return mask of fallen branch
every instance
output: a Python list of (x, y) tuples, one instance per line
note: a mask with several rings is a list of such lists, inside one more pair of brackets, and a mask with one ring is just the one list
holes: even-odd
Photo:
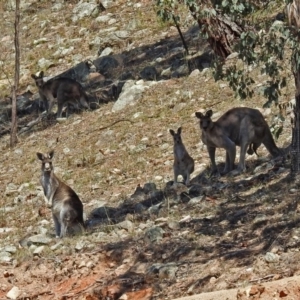
[(38, 118), (30, 122), (21, 129), (18, 134), (20, 135), (21, 134), (30, 130), (32, 127), (41, 122), (42, 118), (42, 116), (39, 116)]
[(263, 277), (251, 280), (248, 282), (255, 282), (267, 279), (272, 278), (276, 275), (279, 275), (277, 274), (270, 274), (268, 275), (267, 275)]

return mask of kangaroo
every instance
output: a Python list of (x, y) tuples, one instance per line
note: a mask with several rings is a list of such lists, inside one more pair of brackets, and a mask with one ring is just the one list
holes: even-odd
[(59, 238), (65, 237), (69, 229), (75, 229), (76, 225), (81, 225), (84, 229), (85, 227), (83, 219), (83, 205), (81, 201), (75, 191), (63, 182), (55, 175), (52, 160), (55, 151), (51, 150), (48, 154), (37, 153), (38, 158), (43, 163), (41, 168), (42, 172), (40, 182), (43, 188), (45, 201), (48, 207), (52, 209), (52, 213), (55, 226), (56, 237)]
[(174, 144), (173, 150), (174, 154), (174, 162), (173, 166), (174, 176), (174, 184), (176, 184), (178, 175), (182, 175), (184, 179), (185, 184), (189, 186), (190, 180), (190, 174), (193, 173), (194, 169), (194, 160), (188, 153), (182, 141), (181, 134), (182, 129), (183, 128), (179, 127), (176, 134), (171, 128), (169, 131), (172, 136), (173, 136)]
[(212, 110), (207, 111), (205, 115), (200, 112), (195, 113), (196, 117), (200, 119), (200, 128), (202, 132), (202, 140), (205, 145), (206, 143), (212, 166), (212, 173), (218, 172), (215, 161), (215, 152), (216, 148), (224, 148), (226, 151), (226, 161), (224, 170), (221, 174), (226, 174), (234, 169), (234, 164), (236, 153), (236, 145), (241, 146), (238, 168), (233, 173), (238, 174), (245, 171), (245, 160), (246, 150), (248, 154), (253, 154), (261, 144), (264, 144), (267, 149), (272, 156), (275, 157), (283, 155), (282, 151), (276, 146), (268, 125), (263, 116), (259, 110), (245, 107), (237, 107), (229, 110), (215, 122), (211, 121)]
[(80, 83), (72, 79), (63, 77), (59, 78), (51, 79), (45, 82), (44, 79), (44, 72), (42, 71), (39, 76), (32, 74), (31, 76), (35, 81), (36, 85), (38, 88), (40, 97), (44, 103), (47, 113), (50, 114), (52, 110), (54, 103), (56, 97), (58, 105), (57, 114), (57, 118), (61, 118), (63, 107), (66, 103), (68, 105), (67, 110), (67, 116), (69, 113), (69, 104), (73, 104), (78, 110), (80, 103), (84, 108), (89, 109), (88, 98), (82, 87)]

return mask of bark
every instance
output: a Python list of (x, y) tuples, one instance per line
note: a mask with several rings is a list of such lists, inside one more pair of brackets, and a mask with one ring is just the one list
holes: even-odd
[(296, 92), (295, 98), (296, 100), (296, 105), (294, 109), (294, 113), (295, 117), (293, 126), (292, 130), (292, 134), (291, 155), (291, 169), (292, 173), (299, 173), (300, 171), (300, 70), (298, 67), (298, 70), (295, 70), (294, 73)]
[[(291, 158), (291, 171), (294, 175), (300, 172), (300, 65), (297, 60), (295, 56), (291, 58), (292, 67), (295, 83), (296, 92), (295, 94), (296, 104), (294, 108), (294, 121), (292, 131)], [(300, 27), (300, 0), (294, 0), (293, 2), (287, 5), (286, 10), (289, 24), (291, 28), (295, 29), (295, 35), (298, 35), (297, 31)]]
[(19, 83), (20, 63), (20, 57), (19, 36), (19, 30), (20, 12), (19, 8), (20, 4), (20, 0), (16, 0), (15, 17), (15, 25), (14, 23), (15, 30), (14, 34), (15, 52), (15, 67), (14, 84), (12, 88), (12, 110), (11, 129), (10, 146), (13, 147), (16, 145), (17, 141), (17, 113), (16, 96), (18, 88)]
[(234, 46), (244, 30), (241, 26), (234, 22), (230, 20), (230, 18), (225, 15), (221, 15), (221, 13), (217, 10), (217, 15), (209, 18), (198, 18), (194, 8), (195, 7), (189, 6), (189, 9), (192, 15), (197, 22), (201, 31), (207, 34), (209, 43), (215, 54), (224, 59), (231, 54), (234, 50)]

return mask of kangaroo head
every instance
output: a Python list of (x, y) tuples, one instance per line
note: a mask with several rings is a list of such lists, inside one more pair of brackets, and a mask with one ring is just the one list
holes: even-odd
[(44, 78), (44, 73), (42, 70), (39, 75), (39, 76), (34, 75), (36, 74), (31, 74), (31, 76), (35, 81), (37, 87), (42, 87), (44, 83), (43, 76)]
[(37, 155), (38, 159), (42, 161), (42, 171), (45, 172), (51, 172), (53, 170), (52, 159), (54, 155), (54, 150), (51, 150), (49, 153), (45, 154), (39, 153), (38, 151)]
[(171, 129), (169, 131), (172, 136), (173, 136), (174, 144), (182, 144), (181, 133), (182, 128), (180, 126), (177, 131), (177, 133), (173, 132), (175, 131)]
[(212, 110), (208, 110), (205, 114), (205, 115), (200, 112), (196, 112), (195, 115), (199, 120), (200, 118), (200, 128), (205, 131), (213, 126), (213, 121), (211, 119), (212, 114), (213, 114)]

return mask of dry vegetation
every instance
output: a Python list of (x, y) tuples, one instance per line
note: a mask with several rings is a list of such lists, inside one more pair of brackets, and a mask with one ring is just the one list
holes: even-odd
[[(28, 134), (19, 136), (19, 143), (15, 149), (8, 149), (8, 136), (1, 137), (0, 180), (0, 227), (14, 227), (15, 232), (1, 233), (1, 245), (17, 244), (21, 236), (35, 231), (34, 226), (43, 219), (51, 220), (50, 212), (44, 209), (43, 200), (32, 202), (39, 184), (40, 166), (36, 158), (36, 151), (46, 152), (49, 148), (55, 148), (54, 164), (57, 174), (77, 191), (84, 203), (86, 214), (94, 207), (95, 201), (105, 202), (107, 206), (118, 207), (132, 194), (137, 186), (149, 182), (155, 182), (158, 188), (163, 189), (168, 181), (173, 180), (172, 163), (172, 138), (167, 130), (183, 127), (183, 140), (195, 162), (196, 170), (192, 176), (197, 184), (197, 177), (209, 164), (208, 155), (199, 138), (199, 126), (193, 112), (210, 108), (217, 112), (223, 112), (234, 106), (262, 107), (264, 99), (259, 95), (242, 103), (233, 97), (233, 92), (227, 87), (220, 87), (220, 83), (215, 83), (209, 70), (197, 76), (168, 80), (150, 87), (139, 102), (117, 113), (111, 113), (112, 103), (104, 104), (96, 111), (73, 115), (64, 123), (43, 124)], [(298, 241), (300, 237), (298, 210), (298, 185), (287, 180), (289, 170), (288, 165), (279, 173), (272, 173), (276, 166), (268, 164), (262, 175), (253, 174), (254, 167), (263, 163), (266, 152), (262, 146), (259, 150), (263, 158), (258, 161), (256, 157), (248, 157), (249, 172), (236, 178), (224, 178), (218, 183), (228, 185), (229, 188), (208, 190), (207, 199), (198, 207), (189, 206), (185, 203), (179, 203), (171, 209), (162, 209), (160, 217), (166, 217), (175, 222), (190, 214), (192, 221), (182, 224), (181, 231), (168, 231), (164, 240), (157, 245), (145, 246), (137, 232), (123, 240), (116, 236), (103, 240), (101, 245), (114, 244), (134, 260), (143, 262), (142, 255), (151, 256), (151, 263), (179, 261), (183, 262), (177, 274), (176, 282), (162, 282), (160, 288), (147, 282), (155, 291), (155, 299), (167, 299), (193, 293), (247, 285), (251, 279), (277, 273), (279, 277), (299, 274), (299, 264)], [(29, 74), (38, 71), (37, 60), (41, 57), (51, 56), (54, 51), (48, 47), (48, 42), (35, 45), (33, 41), (45, 36), (54, 45), (56, 39), (66, 39), (66, 43), (72, 44), (76, 52), (84, 55), (84, 59), (96, 57), (96, 49), (90, 49), (88, 41), (94, 38), (103, 28), (86, 18), (80, 24), (72, 25), (71, 16), (72, 7), (77, 1), (68, 1), (67, 8), (63, 13), (51, 12), (51, 1), (38, 1), (22, 13), (21, 35), (21, 91), (33, 84)], [(137, 31), (144, 30), (152, 36), (132, 35), (129, 47), (149, 45), (165, 37), (176, 37), (176, 30), (160, 23), (156, 18), (152, 3), (148, 1), (140, 1), (144, 5), (138, 9), (128, 7), (120, 12), (116, 6), (109, 10), (118, 20), (117, 27), (121, 28), (134, 18), (137, 23)], [(13, 74), (12, 14), (5, 12), (5, 17), (0, 20), (1, 36), (0, 55), (1, 65), (0, 84), (2, 97), (10, 92), (6, 80)], [(24, 188), (32, 192), (32, 196), (20, 203), (15, 202), (15, 195), (4, 193), (11, 182), (18, 187), (28, 183)], [(56, 74), (72, 66), (73, 62), (69, 56), (58, 61), (47, 73)], [(262, 264), (263, 254), (275, 249), (282, 257), (278, 264)], [(279, 137), (278, 146), (285, 146), (292, 140), (288, 119), (285, 123), (283, 135)], [(24, 262), (33, 259), (30, 250), (20, 249), (15, 256), (21, 269)], [(77, 38), (79, 27), (90, 27), (91, 35), (81, 37), (81, 41), (73, 43), (69, 40)], [(291, 83), (281, 101), (287, 101), (293, 98), (293, 83)], [(70, 249), (81, 237), (73, 239), (67, 238), (64, 242)], [(224, 151), (217, 150), (218, 162), (224, 162)], [(43, 257), (51, 257), (52, 252), (43, 252)], [(100, 129), (117, 121), (121, 122), (104, 129)], [(13, 211), (6, 212), (4, 207), (14, 207)], [(133, 249), (140, 249), (139, 256), (135, 256)], [(46, 23), (44, 30), (35, 24)], [(100, 230), (108, 232), (112, 229), (108, 226)], [(124, 51), (129, 44), (123, 49), (115, 49), (116, 53)], [(201, 51), (196, 42), (194, 51)], [(119, 0), (119, 5), (125, 4), (126, 0)], [(0, 4), (0, 11), (3, 12), (3, 0)], [(277, 112), (277, 107), (272, 107), (273, 114)], [(267, 79), (262, 75), (258, 75), (262, 81)], [(107, 261), (114, 261), (114, 257), (106, 258)], [(259, 220), (260, 214), (267, 218)], [(268, 122), (273, 122), (269, 113)], [(54, 226), (50, 221), (49, 230)], [(1, 266), (3, 270), (11, 267)]]

